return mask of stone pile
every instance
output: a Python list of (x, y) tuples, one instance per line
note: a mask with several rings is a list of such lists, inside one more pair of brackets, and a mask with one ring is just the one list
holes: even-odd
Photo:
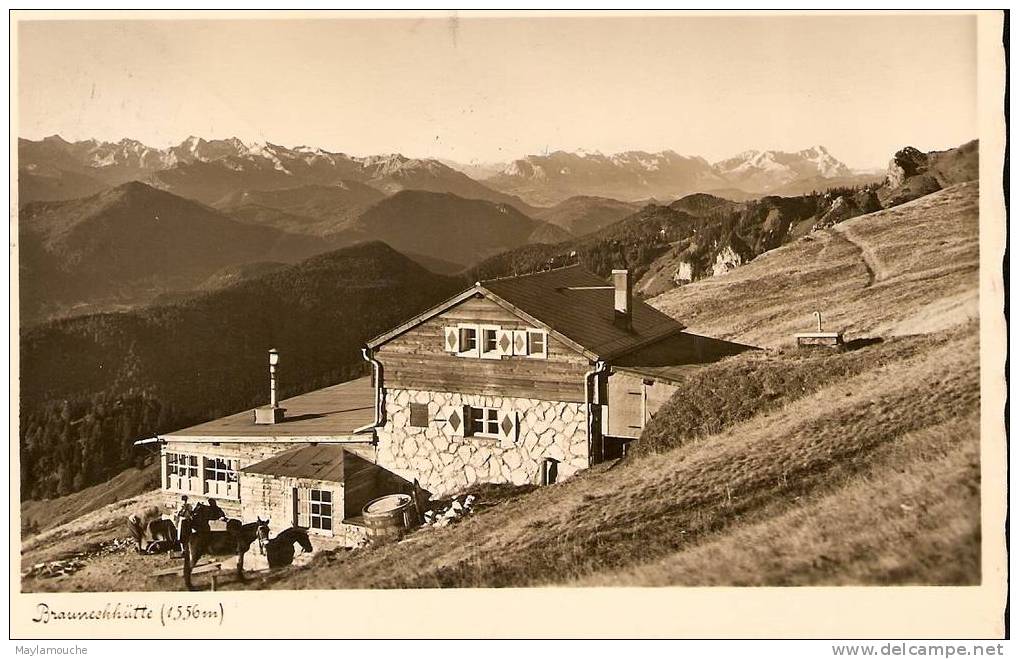
[(27, 570), (22, 572), (22, 577), (54, 578), (59, 577), (69, 576), (85, 566), (85, 562), (77, 559), (66, 559), (45, 563), (38, 563), (34, 565)]
[(454, 498), (448, 506), (435, 510), (429, 510), (424, 513), (423, 518), (423, 526), (428, 527), (441, 528), (449, 525), (470, 514), (474, 511), (474, 503), (477, 498), (472, 495), (468, 495), (464, 498), (462, 504), (459, 498)]
[(115, 539), (97, 544), (86, 551), (78, 552), (67, 558), (49, 562), (37, 563), (21, 573), (23, 577), (54, 578), (70, 576), (86, 566), (88, 560), (132, 550), (136, 547), (134, 540), (116, 538)]

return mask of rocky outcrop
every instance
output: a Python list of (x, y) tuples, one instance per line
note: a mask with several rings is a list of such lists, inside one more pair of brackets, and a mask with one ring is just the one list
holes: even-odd
[(885, 183), (878, 192), (881, 205), (886, 208), (896, 206), (959, 183), (977, 179), (979, 174), (979, 146), (976, 140), (953, 149), (924, 153), (911, 146), (898, 151), (890, 162)]
[(692, 263), (688, 261), (681, 261), (677, 263), (675, 272), (672, 279), (674, 284), (678, 286), (690, 283), (694, 280), (694, 267)]
[(928, 156), (914, 147), (908, 146), (895, 153), (892, 159), (889, 163), (886, 181), (887, 186), (893, 188), (900, 186), (909, 178), (922, 174), (927, 171)]
[(864, 189), (852, 195), (841, 195), (834, 197), (828, 210), (823, 213), (811, 228), (812, 231), (828, 228), (851, 218), (881, 210), (882, 206), (875, 191), (870, 189)]
[(712, 275), (717, 276), (725, 274), (733, 270), (749, 261), (753, 258), (753, 252), (745, 242), (736, 234), (732, 234), (716, 253), (714, 262), (712, 266)]

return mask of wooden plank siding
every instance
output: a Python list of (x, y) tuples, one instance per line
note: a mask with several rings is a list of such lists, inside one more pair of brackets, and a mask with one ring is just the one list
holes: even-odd
[(518, 356), (495, 359), (460, 357), (443, 351), (444, 327), (461, 324), (497, 325), (504, 329), (540, 329), (528, 324), (494, 302), (482, 297), (473, 297), (379, 346), (376, 357), (383, 366), (383, 379), (385, 388), (411, 389), (531, 398), (554, 401), (585, 402), (585, 373), (592, 368), (587, 358), (553, 337), (548, 335), (548, 355), (546, 359)]
[(344, 496), (343, 503), (344, 519), (360, 517), (364, 506), (371, 501), (382, 496), (395, 493), (409, 493), (413, 491), (412, 483), (385, 469), (356, 455), (349, 453), (344, 458)]
[[(240, 469), (290, 449), (293, 445), (267, 443), (217, 443), (197, 441), (169, 441), (161, 449), (161, 467), (160, 486), (164, 493), (167, 503), (176, 503), (182, 494), (187, 494), (193, 504), (213, 497), (228, 515), (238, 516), (240, 512), (240, 504), (239, 497), (244, 497), (238, 488), (238, 497), (227, 497), (204, 493), (203, 458), (220, 458), (228, 460), (236, 460)], [(197, 491), (184, 491), (167, 488), (168, 482), (166, 471), (166, 457), (167, 453), (180, 453), (198, 457), (198, 466)]]

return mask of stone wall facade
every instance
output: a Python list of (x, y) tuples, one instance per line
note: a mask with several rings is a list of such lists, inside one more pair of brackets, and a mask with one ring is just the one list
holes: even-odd
[[(478, 482), (523, 484), (540, 482), (542, 463), (546, 457), (557, 461), (557, 478), (561, 480), (590, 465), (590, 454), (587, 433), (587, 418), (584, 404), (475, 394), (401, 389), (387, 389), (385, 393), (386, 424), (377, 429), (378, 443), (377, 464), (409, 480), (417, 478), (422, 486), (435, 495), (451, 494)], [(509, 442), (489, 437), (459, 436), (445, 418), (446, 412), (466, 405), (517, 412), (518, 428), (515, 439)], [(410, 403), (428, 404), (428, 427), (411, 427)]]

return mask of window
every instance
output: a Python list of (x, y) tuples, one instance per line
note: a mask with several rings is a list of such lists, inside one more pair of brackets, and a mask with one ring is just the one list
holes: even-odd
[[(184, 491), (191, 491), (198, 488), (198, 456), (176, 453), (167, 453), (166, 458), (166, 488)], [(193, 483), (190, 479), (196, 479)]]
[(498, 327), (481, 327), (481, 357), (491, 359), (500, 359), (500, 355), (497, 342), (499, 329)]
[(547, 357), (547, 351), (546, 332), (537, 330), (527, 330), (528, 354), (532, 357), (536, 357), (543, 358)]
[(167, 476), (179, 476), (183, 478), (198, 477), (198, 467), (197, 456), (177, 453), (169, 453), (167, 456)]
[(304, 488), (294, 488), (293, 492), (294, 498), (294, 521), (295, 525), (332, 535), (333, 519), (332, 492), (328, 490)]
[(460, 339), (459, 344), (459, 354), (465, 356), (478, 356), (478, 331), (476, 327), (459, 327), (459, 334)]
[(538, 329), (509, 329), (494, 325), (453, 325), (444, 328), (442, 334), (442, 345), (445, 352), (455, 354), (460, 357), (469, 357), (498, 360), (515, 356), (526, 356), (547, 359), (547, 331)]
[(332, 528), (332, 492), (327, 490), (322, 490), (312, 489), (310, 492), (310, 528), (331, 532)]
[(499, 433), (499, 410), (492, 408), (482, 408), (470, 407), (470, 422), (468, 426), (468, 435), (474, 435), (498, 437)]
[(238, 478), (238, 466), (236, 461), (215, 457), (205, 457), (204, 462), (204, 473), (205, 493), (212, 496), (235, 498), (239, 495), (237, 486)]
[(205, 463), (205, 479), (211, 481), (237, 481), (237, 473), (231, 468), (230, 461), (222, 458), (206, 458)]
[(410, 427), (424, 428), (429, 426), (429, 409), (427, 404), (411, 403), (410, 406)]

